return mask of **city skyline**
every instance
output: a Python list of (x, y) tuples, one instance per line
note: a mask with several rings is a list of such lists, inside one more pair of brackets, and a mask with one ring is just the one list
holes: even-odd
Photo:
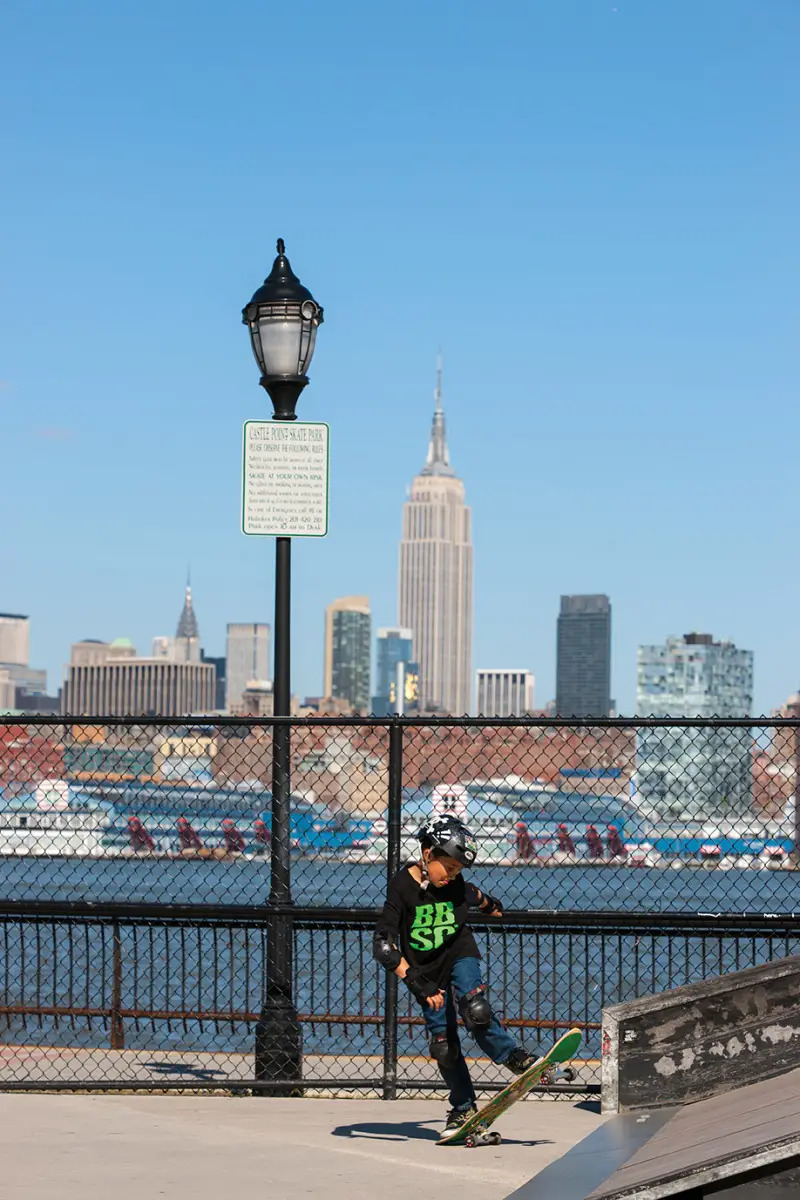
[[(631, 711), (620, 716), (766, 716), (779, 712), (787, 702), (786, 696), (776, 699), (762, 712), (753, 706), (754, 652), (738, 650), (731, 638), (715, 641), (711, 634), (693, 632), (682, 635), (666, 634), (662, 644), (639, 644), (635, 680), (637, 703)], [(215, 666), (218, 682), (232, 681), (238, 689), (240, 676), (257, 673), (246, 681), (271, 692), (270, 627), (267, 623), (227, 623), (226, 655), (210, 656), (200, 644), (198, 624), (188, 583), (175, 637), (154, 636), (150, 656), (138, 656), (131, 640), (123, 635), (112, 640), (85, 638), (71, 644), (70, 657), (60, 686), (66, 687), (73, 666), (99, 666), (111, 657), (145, 663), (177, 662)], [(365, 630), (341, 630), (338, 635), (347, 643), (355, 632), (359, 647), (353, 661), (342, 662), (345, 675), (355, 667), (361, 691), (381, 679), (381, 639), (395, 639), (400, 651), (392, 657), (412, 667), (415, 702), (418, 665), (410, 661), (411, 630), (403, 627), (380, 628), (369, 653), (369, 680), (366, 673), (366, 648), (371, 640), (371, 613), (368, 596), (344, 596), (326, 607), (325, 626), (331, 632), (323, 668), (323, 680), (335, 673), (336, 642), (333, 623), (336, 616), (361, 618)], [(694, 670), (694, 690), (670, 666), (669, 680), (680, 678), (681, 695), (692, 698), (688, 708), (673, 695), (675, 688), (659, 683), (666, 670), (663, 663), (675, 661), (686, 676), (686, 646), (690, 664), (706, 656), (732, 654), (747, 676), (746, 685), (737, 678), (732, 686), (736, 699), (731, 708), (719, 674), (712, 671), (706, 685)], [(506, 701), (509, 695), (534, 697), (535, 673), (521, 668), (480, 668), (474, 673), (475, 703), (470, 706), (471, 714), (481, 713), (479, 696)], [(0, 632), (5, 629), (3, 648), (13, 647), (10, 662), (0, 665), (4, 701), (13, 682), (3, 672), (18, 666), (25, 685), (31, 677), (42, 684), (46, 673), (12, 661), (29, 655), (30, 617), (22, 614), (0, 613)], [(579, 614), (586, 606), (583, 602), (605, 601), (605, 615), (610, 619), (611, 609), (606, 596), (561, 596), (562, 615), (573, 606)], [(533, 710), (558, 712), (556, 697), (551, 697)], [(231, 710), (230, 682), (224, 704), (216, 704), (213, 711)], [(293, 688), (297, 702), (316, 693)], [(238, 655), (231, 673), (231, 650)], [(554, 655), (558, 655), (558, 634), (554, 643)], [(369, 711), (369, 706), (357, 704), (359, 711)], [(52, 687), (45, 699), (55, 699)], [(797, 690), (786, 692), (791, 701)], [(378, 669), (373, 677), (373, 659)], [(221, 664), (226, 675), (218, 675)], [(483, 715), (505, 715), (483, 711)]]
[[(382, 672), (381, 650), (393, 637), (402, 651), (396, 658), (412, 665), (415, 712), (420, 678), (418, 663), (412, 663), (414, 634), (413, 627), (380, 628), (373, 648), (371, 636), (371, 611), (368, 596), (346, 596), (326, 605), (322, 697), (350, 701), (355, 711), (383, 714), (394, 710), (389, 696), (380, 695)], [(556, 716), (605, 716), (612, 710), (610, 667), (611, 603), (605, 594), (561, 595), (555, 645), (556, 679), (555, 695), (544, 706)], [(216, 675), (214, 710), (231, 712), (238, 712), (246, 684), (272, 692), (269, 644), (270, 625), (263, 623), (227, 624), (226, 654), (211, 657), (201, 645), (189, 575), (175, 635), (153, 637), (151, 657), (142, 660), (214, 664)], [(450, 521), (449, 513), (439, 513), (440, 498), (427, 494), (433, 477), (455, 485), (450, 503), (463, 506), (464, 490), (450, 464), (442, 399), (442, 360), (438, 356), (434, 411), (426, 463), (409, 490), (409, 498), (421, 502), (424, 516), (411, 518), (408, 501), (404, 511), (404, 531), (420, 529), (425, 537)], [(30, 617), (24, 614), (0, 612), (0, 711), (11, 708), (15, 685), (45, 694), (46, 671), (30, 669)], [(531, 695), (519, 712), (532, 711), (533, 672), (493, 668), (476, 671), (472, 698), (463, 713), (501, 716), (514, 714), (523, 696)], [(65, 704), (71, 695), (102, 694), (83, 681), (76, 691), (74, 666), (103, 663), (111, 650), (125, 657), (136, 654), (131, 640), (120, 636), (109, 643), (95, 637), (74, 643), (61, 682)], [(712, 715), (701, 705), (696, 712), (659, 703), (658, 689), (643, 687), (643, 663), (651, 657), (657, 673), (665, 651), (661, 646), (637, 645), (636, 706), (627, 715)], [(430, 563), (426, 558), (409, 563), (406, 541), (402, 541), (398, 577), (399, 608), (409, 587), (409, 569)], [(709, 635), (687, 634), (680, 638), (668, 633), (665, 643), (668, 656), (678, 644), (733, 645), (731, 638), (717, 644)], [(749, 701), (753, 691), (753, 653), (749, 651)], [(467, 579), (471, 588), (471, 546), (468, 541)], [(296, 701), (313, 693), (292, 688)], [(469, 539), (469, 508), (464, 508), (466, 535)], [(769, 705), (773, 713), (785, 702), (783, 698)], [(732, 715), (760, 715), (745, 708)], [(421, 711), (437, 711), (438, 706), (422, 704)], [(82, 658), (75, 659), (76, 646), (84, 649)], [(444, 574), (453, 575), (448, 563)]]
[[(796, 508), (796, 205), (800, 168), (795, 150), (798, 5), (623, 5), (618, 12), (589, 0), (488, 10), (428, 7), (423, 39), (411, 18), (395, 29), (383, 9), (360, 21), (355, 7), (320, 12), (309, 29), (296, 8), (279, 13), (285, 44), (303, 44), (307, 86), (321, 116), (309, 130), (296, 104), (289, 59), (274, 63), (275, 116), (285, 133), (279, 189), (241, 119), (240, 95), (262, 79), (261, 45), (276, 37), (274, 13), (254, 12), (247, 39), (230, 16), (178, 0), (167, 12), (143, 0), (134, 23), (115, 5), (53, 11), (43, 26), (30, 6), (12, 5), (4, 16), (5, 92), (16, 116), (4, 139), (8, 241), (1, 305), (0, 412), (6, 489), (16, 508), (3, 533), (3, 608), (32, 615), (30, 661), (57, 687), (71, 643), (81, 636), (128, 636), (144, 651), (155, 634), (171, 633), (176, 564), (191, 560), (206, 652), (221, 655), (230, 617), (271, 623), (274, 583), (269, 545), (239, 533), (241, 423), (269, 415), (239, 311), (269, 267), (275, 236), (285, 237), (296, 269), (327, 309), (299, 416), (331, 425), (330, 537), (293, 547), (293, 687), (298, 694), (319, 692), (323, 609), (333, 595), (369, 593), (376, 624), (396, 624), (396, 560), (402, 502), (429, 415), (429, 378), (438, 344), (446, 353), (450, 447), (473, 512), (475, 557), (474, 664), (529, 664), (543, 704), (556, 693), (552, 625), (559, 594), (606, 593), (614, 599), (613, 693), (620, 713), (634, 711), (636, 647), (698, 627), (755, 651), (754, 711), (765, 712), (799, 687), (800, 635), (792, 618), (800, 576), (782, 514)], [(69, 311), (42, 302), (43, 280), (69, 279)], [(434, 94), (408, 86), (408, 62), (448, 83)], [(257, 229), (240, 217), (249, 197), (269, 195)], [(357, 65), (343, 87), (338, 62), (344, 53)], [(192, 321), (175, 323), (191, 296)]]

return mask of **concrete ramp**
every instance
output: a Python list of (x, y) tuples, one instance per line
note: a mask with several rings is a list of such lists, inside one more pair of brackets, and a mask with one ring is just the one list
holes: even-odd
[(691, 1102), (728, 1092), (731, 1088), (778, 1076), (800, 1066), (800, 956), (795, 956), (716, 977), (603, 1010), (602, 1040), (602, 1104), (604, 1113), (641, 1111)]

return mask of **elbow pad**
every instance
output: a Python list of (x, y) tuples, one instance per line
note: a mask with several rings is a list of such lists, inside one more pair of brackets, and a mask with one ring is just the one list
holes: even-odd
[(386, 933), (382, 931), (376, 931), (373, 937), (373, 956), (376, 961), (387, 970), (394, 971), (399, 965), (402, 959), (401, 953), (390, 942)]

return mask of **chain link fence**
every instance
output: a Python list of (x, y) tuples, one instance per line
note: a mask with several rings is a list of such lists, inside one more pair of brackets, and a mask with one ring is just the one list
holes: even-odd
[[(417, 854), (416, 831), (431, 812), (455, 812), (473, 828), (480, 851), (470, 879), (504, 903), (505, 920), (474, 922), (494, 1007), (532, 1050), (544, 1050), (571, 1024), (585, 1031), (575, 1090), (596, 1090), (599, 1078), (599, 1026), (603, 1006), (798, 951), (797, 721), (609, 721), (587, 725), (555, 721), (309, 719), (291, 722), (290, 910), (270, 911), (273, 719), (191, 721), (4, 719), (0, 725), (0, 1087), (220, 1088), (275, 1091), (364, 1089), (388, 1097), (440, 1088), (416, 1004), (371, 961), (371, 932), (391, 871)], [(288, 937), (293, 1003), (302, 1037), (302, 1077), (265, 1079), (254, 1054), (269, 981), (268, 946), (278, 935)], [(470, 1066), (483, 1089), (501, 1087), (505, 1072), (477, 1057)]]

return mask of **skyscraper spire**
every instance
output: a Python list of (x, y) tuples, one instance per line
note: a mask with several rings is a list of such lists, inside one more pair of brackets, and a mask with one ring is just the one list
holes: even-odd
[(424, 475), (454, 476), (454, 472), (450, 465), (449, 454), (446, 438), (445, 420), (442, 405), (442, 357), (440, 353), (437, 358), (437, 381), (434, 395), (435, 405), (426, 464), (420, 473)]
[(188, 573), (184, 605), (179, 620), (176, 635), (177, 639), (197, 639), (199, 635), (197, 619), (193, 607), (190, 583)]

